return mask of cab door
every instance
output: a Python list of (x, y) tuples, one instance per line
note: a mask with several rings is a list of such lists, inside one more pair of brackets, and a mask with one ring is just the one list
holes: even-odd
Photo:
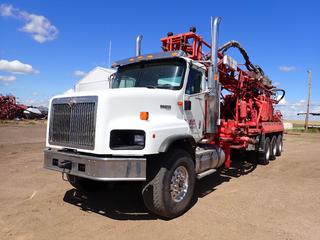
[(204, 70), (191, 67), (189, 72), (186, 89), (185, 88), (184, 109), (184, 114), (185, 120), (189, 123), (190, 132), (196, 141), (202, 139), (203, 135), (205, 120), (205, 94), (204, 90), (205, 86), (205, 77)]

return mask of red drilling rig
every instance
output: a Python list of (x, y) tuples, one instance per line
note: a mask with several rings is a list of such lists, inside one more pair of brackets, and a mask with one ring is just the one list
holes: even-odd
[[(196, 27), (191, 27), (189, 32), (175, 35), (169, 32), (166, 37), (161, 39), (163, 51), (167, 52), (180, 50), (186, 53), (187, 57), (200, 62), (206, 66), (208, 79), (210, 79), (211, 68), (216, 66), (213, 72), (215, 83), (211, 88), (216, 89), (216, 95), (221, 96), (216, 98), (218, 108), (211, 112), (206, 111), (205, 116), (207, 122), (211, 122), (214, 117), (217, 126), (214, 131), (204, 130), (207, 132), (205, 141), (209, 144), (218, 145), (224, 150), (226, 156), (225, 167), (229, 168), (231, 163), (230, 156), (231, 149), (245, 150), (250, 153), (257, 153), (253, 156), (257, 158), (259, 163), (266, 164), (272, 159), (281, 154), (282, 146), (283, 125), (281, 112), (274, 109), (275, 104), (282, 100), (285, 94), (284, 89), (279, 89), (272, 85), (271, 81), (264, 73), (261, 67), (252, 64), (246, 51), (237, 41), (230, 41), (214, 51), (215, 46), (211, 47), (200, 35), (196, 34)], [(225, 54), (231, 48), (235, 48), (239, 50), (244, 59), (244, 64), (237, 64), (235, 60)], [(214, 41), (212, 45), (217, 44), (217, 36), (213, 36)], [(211, 59), (218, 59), (216, 63), (212, 65)], [(216, 51), (218, 56), (212, 56)], [(246, 69), (239, 68), (244, 65)]]

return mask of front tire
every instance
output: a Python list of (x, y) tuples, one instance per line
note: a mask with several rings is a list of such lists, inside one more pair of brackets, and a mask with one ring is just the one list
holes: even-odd
[(174, 218), (184, 213), (190, 207), (193, 197), (196, 179), (195, 176), (195, 166), (190, 154), (183, 150), (178, 149), (174, 149), (167, 154), (167, 159), (163, 160), (159, 171), (147, 181), (142, 191), (143, 199), (146, 206), (152, 213), (167, 218)]

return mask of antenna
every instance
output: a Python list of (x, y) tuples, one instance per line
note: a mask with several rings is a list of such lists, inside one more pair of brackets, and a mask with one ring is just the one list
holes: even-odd
[(110, 69), (111, 67), (111, 53), (112, 43), (110, 39), (109, 43), (108, 56), (108, 65)]

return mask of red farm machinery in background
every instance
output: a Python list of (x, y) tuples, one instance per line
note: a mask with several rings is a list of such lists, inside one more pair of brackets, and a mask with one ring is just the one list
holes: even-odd
[(0, 119), (13, 119), (17, 117), (21, 117), (23, 115), (23, 111), (27, 109), (27, 106), (20, 104), (19, 105), (16, 101), (16, 98), (13, 96), (7, 95), (9, 96), (4, 96), (0, 95)]
[[(274, 87), (271, 81), (264, 73), (261, 67), (252, 64), (246, 51), (237, 41), (230, 41), (218, 48), (217, 55), (216, 72), (212, 77), (215, 81), (219, 98), (218, 105), (219, 108), (217, 120), (217, 128), (215, 132), (207, 131), (205, 142), (218, 145), (225, 151), (226, 158), (225, 167), (229, 168), (231, 163), (230, 156), (231, 149), (246, 150), (247, 152), (256, 153), (255, 156), (261, 164), (267, 164), (269, 160), (281, 154), (282, 148), (282, 137), (284, 129), (282, 121), (282, 113), (273, 108), (285, 96), (285, 91)], [(212, 56), (213, 52), (210, 44), (203, 40), (201, 36), (195, 33), (196, 31), (195, 27), (191, 27), (189, 32), (175, 35), (169, 32), (166, 37), (161, 39), (163, 51), (174, 51), (181, 50), (185, 52), (188, 58), (201, 62), (206, 66), (208, 79), (212, 68)], [(239, 50), (244, 59), (244, 64), (239, 64), (233, 59), (225, 54), (231, 48), (235, 48)], [(209, 121), (211, 117), (207, 110), (205, 114), (206, 121)], [(243, 65), (246, 69), (240, 68)], [(266, 154), (264, 151), (270, 151)], [(207, 48), (207, 52), (203, 51)]]

